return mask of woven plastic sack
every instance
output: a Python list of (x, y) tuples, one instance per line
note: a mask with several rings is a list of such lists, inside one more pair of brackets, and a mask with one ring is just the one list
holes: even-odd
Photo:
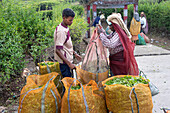
[(107, 51), (107, 50), (103, 45), (97, 33), (97, 27), (93, 32), (92, 36), (88, 45), (86, 49), (85, 55), (84, 59), (82, 63), (82, 66), (79, 66), (81, 67), (77, 69), (78, 76), (80, 76), (80, 78), (85, 82), (83, 83), (87, 83), (91, 80), (95, 80), (96, 82), (104, 80), (108, 77), (108, 72), (109, 68), (106, 55)]
[[(105, 104), (104, 93), (98, 89), (96, 82), (93, 80), (91, 80), (88, 84), (84, 85), (80, 84), (80, 82), (75, 80), (75, 79), (68, 77), (66, 77), (62, 79), (62, 81), (64, 84), (66, 90), (65, 91), (63, 98), (62, 97), (61, 113), (107, 113), (106, 105)], [(69, 88), (73, 85), (73, 86), (79, 84), (81, 85), (81, 88), (77, 90), (73, 90)]]
[[(47, 65), (43, 65), (42, 67), (41, 63), (44, 63), (44, 62), (40, 62), (40, 63), (38, 63), (39, 69), (41, 70), (39, 71), (42, 76), (43, 74), (48, 74), (49, 73), (47, 68), (47, 65), (48, 65), (48, 66), (50, 70), (49, 70), (50, 72), (56, 72), (59, 73), (61, 75), (60, 66), (59, 65), (60, 65), (59, 62), (51, 62), (51, 61), (45, 61), (46, 64), (47, 64)], [(47, 63), (54, 63), (53, 65), (49, 65)]]
[(134, 17), (133, 16), (130, 26), (130, 31), (131, 35), (138, 35), (140, 33), (141, 27), (141, 23), (136, 21)]
[(148, 43), (150, 42), (150, 39), (142, 32), (141, 31), (140, 36), (142, 36), (147, 44)]
[[(103, 86), (105, 87), (104, 90), (105, 90), (106, 102), (107, 108), (114, 113), (132, 113), (132, 110), (135, 113), (152, 113), (153, 106), (152, 99), (151, 90), (150, 92), (149, 84), (138, 84), (133, 87), (128, 87), (124, 85), (119, 84), (107, 85), (105, 83), (110, 80), (114, 78), (115, 77), (123, 77), (126, 75), (118, 75), (120, 76), (116, 76), (109, 78), (102, 82)], [(134, 90), (135, 92), (135, 93), (131, 91)], [(135, 96), (136, 93), (137, 99)], [(131, 77), (136, 77), (134, 76), (133, 76)], [(131, 102), (132, 99), (132, 104)], [(130, 95), (131, 93), (131, 97)]]
[[(151, 92), (152, 96), (154, 96), (158, 94), (159, 94), (159, 89), (150, 81), (149, 80), (149, 85)], [(147, 77), (142, 70), (141, 72), (140, 70), (139, 76), (141, 76), (147, 79)]]
[(136, 45), (146, 45), (145, 39), (139, 34), (138, 35), (138, 40), (136, 41)]
[(58, 113), (60, 112), (61, 104), (61, 98), (54, 82), (58, 75), (58, 73), (54, 72), (51, 73), (43, 75), (32, 75), (28, 76), (26, 84), (23, 88), (20, 95), (20, 99), (19, 104), (18, 113)]

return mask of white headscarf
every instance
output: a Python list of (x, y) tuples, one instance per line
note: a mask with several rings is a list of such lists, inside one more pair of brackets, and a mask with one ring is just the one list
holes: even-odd
[(120, 13), (112, 13), (111, 15), (107, 17), (107, 20), (110, 22), (112, 22), (119, 25), (125, 32), (130, 39), (131, 39), (132, 36), (131, 35), (124, 22), (122, 18)]

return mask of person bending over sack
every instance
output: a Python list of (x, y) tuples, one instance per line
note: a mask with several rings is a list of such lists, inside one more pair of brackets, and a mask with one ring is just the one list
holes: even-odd
[(108, 23), (110, 28), (112, 32), (111, 31), (110, 35), (107, 35), (101, 25), (98, 25), (98, 31), (99, 37), (103, 44), (103, 45), (109, 49), (109, 54), (110, 65), (111, 75), (138, 75), (139, 73), (138, 66), (135, 58), (133, 53), (134, 49), (134, 43), (130, 41), (129, 37), (131, 37), (131, 36), (124, 23), (122, 19), (120, 14), (115, 13), (115, 14), (110, 15), (108, 18)]

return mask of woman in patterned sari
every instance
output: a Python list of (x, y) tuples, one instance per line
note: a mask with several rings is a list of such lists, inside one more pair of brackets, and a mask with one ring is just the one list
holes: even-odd
[(120, 15), (121, 14), (113, 14), (108, 17), (108, 23), (112, 32), (110, 35), (107, 35), (102, 27), (102, 26), (99, 25), (98, 28), (98, 33), (100, 37), (100, 39), (105, 47), (107, 47), (109, 50), (110, 56), (109, 54), (110, 65), (111, 75), (113, 72), (113, 75), (138, 75), (139, 73), (138, 66), (136, 60), (134, 56), (134, 48), (135, 44), (131, 42), (129, 38), (131, 37), (131, 36), (124, 23)]

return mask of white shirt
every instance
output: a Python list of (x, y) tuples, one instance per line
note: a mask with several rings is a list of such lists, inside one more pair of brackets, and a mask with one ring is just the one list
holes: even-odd
[(144, 17), (140, 17), (140, 21), (143, 26), (141, 27), (144, 28), (146, 27), (146, 18)]
[(69, 28), (61, 24), (59, 24), (56, 28), (54, 34), (54, 45), (55, 43), (54, 48), (54, 59), (56, 60), (60, 63), (64, 63), (62, 59), (56, 54), (56, 49), (60, 49), (61, 53), (69, 60), (67, 61), (73, 62), (73, 47), (69, 31)]

